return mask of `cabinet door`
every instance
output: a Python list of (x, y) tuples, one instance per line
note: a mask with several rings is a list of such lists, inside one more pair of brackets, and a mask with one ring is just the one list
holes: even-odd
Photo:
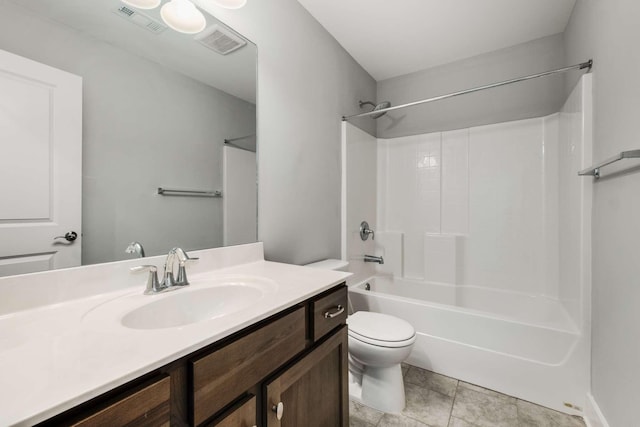
[[(267, 427), (348, 427), (348, 369), (347, 326), (343, 326), (314, 350), (266, 385)], [(278, 411), (281, 416), (278, 420)]]
[(250, 395), (218, 419), (207, 425), (207, 427), (255, 427), (257, 424), (256, 396)]
[(192, 418), (194, 426), (200, 425), (244, 393), (250, 388), (262, 382), (271, 373), (278, 369), (305, 349), (306, 313), (305, 308), (300, 308), (209, 354), (194, 360), (191, 369), (193, 376), (193, 407)]

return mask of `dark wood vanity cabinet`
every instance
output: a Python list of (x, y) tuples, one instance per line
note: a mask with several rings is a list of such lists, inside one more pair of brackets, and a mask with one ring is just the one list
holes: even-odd
[(236, 405), (215, 420), (210, 423), (206, 424), (206, 426), (224, 427), (253, 427), (258, 425), (257, 408), (257, 400), (255, 395), (250, 395), (242, 400)]
[(47, 421), (42, 425), (115, 426), (141, 426), (300, 427), (348, 427), (348, 379), (346, 310), (347, 304), (347, 288), (342, 284), (140, 378)]
[(271, 427), (279, 426), (284, 427), (314, 426), (323, 427), (348, 426), (348, 383), (344, 377), (348, 377), (347, 368), (347, 327), (343, 326), (316, 348), (300, 360), (289, 367), (285, 371), (266, 384), (267, 420), (266, 426)]
[(306, 349), (305, 307), (301, 307), (260, 328), (208, 354), (190, 362), (193, 380), (193, 424), (198, 425), (211, 417), (252, 387), (264, 380), (271, 373)]

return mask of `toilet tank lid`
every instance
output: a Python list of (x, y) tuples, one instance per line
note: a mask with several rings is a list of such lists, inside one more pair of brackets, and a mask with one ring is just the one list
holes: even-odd
[(359, 311), (349, 316), (347, 320), (349, 331), (365, 337), (379, 341), (393, 342), (409, 340), (415, 335), (415, 330), (411, 324), (404, 320), (397, 317), (379, 313), (363, 311)]
[(345, 271), (349, 265), (348, 261), (339, 260), (335, 259), (328, 259), (308, 264), (305, 265), (305, 266), (313, 268), (328, 270)]

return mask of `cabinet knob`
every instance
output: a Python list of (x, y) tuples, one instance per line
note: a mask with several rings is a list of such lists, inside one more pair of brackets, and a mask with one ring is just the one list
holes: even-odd
[(276, 415), (277, 420), (281, 420), (283, 416), (284, 408), (284, 404), (281, 402), (280, 401), (277, 405), (273, 405), (272, 408), (272, 410)]

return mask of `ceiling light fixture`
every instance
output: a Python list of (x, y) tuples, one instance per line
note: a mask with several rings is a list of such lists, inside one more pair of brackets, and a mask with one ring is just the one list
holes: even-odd
[(124, 3), (130, 6), (140, 9), (153, 9), (159, 6), (161, 2), (161, 0), (120, 0)]
[(201, 32), (206, 26), (206, 19), (202, 13), (196, 7), (190, 0), (172, 0), (161, 7), (161, 17), (168, 26), (178, 32), (189, 34), (195, 34)]
[(238, 9), (244, 6), (247, 2), (247, 0), (212, 0), (214, 4), (215, 4), (220, 7), (230, 9)]

